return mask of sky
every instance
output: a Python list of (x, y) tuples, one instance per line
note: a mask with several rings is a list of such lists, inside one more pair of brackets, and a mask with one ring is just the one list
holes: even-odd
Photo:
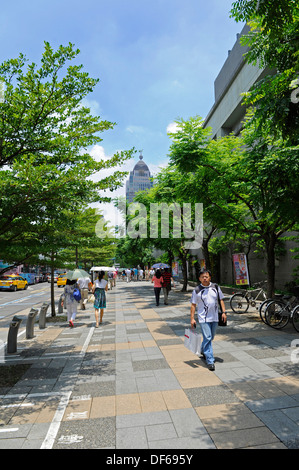
[[(131, 171), (139, 158), (139, 149), (143, 152), (144, 159), (153, 174), (168, 163), (168, 155), (171, 142), (167, 132), (174, 120), (198, 115), (205, 119), (214, 102), (214, 81), (234, 44), (244, 24), (236, 23), (229, 15), (233, 0), (120, 0), (27, 0), (15, 0), (10, 2), (1, 2), (0, 17), (0, 62), (16, 57), (22, 52), (30, 62), (39, 64), (44, 48), (44, 41), (48, 41), (54, 49), (71, 42), (81, 51), (78, 60), (91, 77), (101, 79), (93, 92), (86, 98), (84, 104), (90, 107), (92, 113), (117, 124), (114, 128), (101, 135), (103, 142), (89, 149), (93, 156), (106, 158), (121, 150), (136, 148), (135, 158), (127, 162), (121, 169)], [(116, 194), (125, 194), (125, 185)]]

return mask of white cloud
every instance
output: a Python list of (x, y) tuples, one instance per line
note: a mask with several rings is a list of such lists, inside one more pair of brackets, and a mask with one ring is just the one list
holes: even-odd
[(102, 111), (98, 101), (90, 99), (91, 98), (84, 98), (82, 99), (81, 104), (82, 105), (85, 107), (90, 108), (91, 114), (95, 116), (100, 116), (101, 113), (102, 115)]
[(105, 160), (109, 159), (109, 156), (106, 156), (105, 153), (104, 147), (100, 146), (101, 145), (95, 144), (91, 149), (89, 153), (96, 161)]
[(179, 127), (177, 123), (173, 122), (171, 123), (167, 126), (167, 133), (176, 133), (178, 131)]
[(126, 128), (126, 132), (127, 131), (133, 134), (139, 134), (144, 133), (146, 132), (144, 128), (142, 126), (130, 125)]

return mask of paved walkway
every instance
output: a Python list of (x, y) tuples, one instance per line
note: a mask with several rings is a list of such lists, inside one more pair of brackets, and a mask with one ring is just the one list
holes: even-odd
[(89, 304), (86, 311), (79, 311), (74, 329), (70, 329), (65, 323), (48, 323), (46, 329), (42, 330), (35, 326), (35, 337), (29, 340), (19, 337), (17, 354), (2, 357), (5, 364), (24, 363), (32, 364), (21, 380), (11, 389), (0, 388), (0, 448), (111, 449), (216, 449), (256, 448), (275, 449), (299, 448), (299, 378), (298, 355), (299, 335), (290, 324), (282, 331), (277, 331), (261, 323), (256, 313), (243, 315), (229, 314), (227, 328), (219, 328), (214, 343), (216, 362), (216, 372), (209, 371), (203, 361), (185, 348), (183, 342), (185, 328), (189, 326), (190, 292), (171, 291), (169, 305), (156, 307), (152, 284), (145, 282), (127, 283), (119, 281), (114, 289), (108, 292), (108, 302), (103, 325), (95, 329), (93, 305)]

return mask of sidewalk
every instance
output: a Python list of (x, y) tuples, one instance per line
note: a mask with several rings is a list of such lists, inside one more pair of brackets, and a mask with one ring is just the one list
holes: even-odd
[(242, 315), (232, 314), (228, 308), (228, 327), (219, 329), (213, 344), (216, 358), (216, 369), (214, 373), (207, 369), (204, 361), (187, 350), (183, 344), (185, 328), (189, 326), (189, 319), (191, 290), (187, 293), (171, 290), (168, 306), (155, 307), (153, 285), (148, 282), (117, 282), (117, 286), (107, 293), (107, 305), (103, 325), (95, 329), (93, 304), (88, 304), (85, 311), (79, 310), (74, 328), (70, 329), (66, 323), (47, 323), (46, 329), (40, 330), (36, 324), (32, 340), (19, 339), (17, 354), (4, 356), (4, 364), (32, 364), (16, 386), (9, 389), (0, 388), (0, 449), (7, 449), (152, 449), (234, 449), (238, 448), (289, 449), (299, 448), (299, 368), (293, 357), (299, 358), (294, 340), (299, 344), (299, 335), (290, 324), (283, 331), (277, 331), (261, 323), (257, 313)]

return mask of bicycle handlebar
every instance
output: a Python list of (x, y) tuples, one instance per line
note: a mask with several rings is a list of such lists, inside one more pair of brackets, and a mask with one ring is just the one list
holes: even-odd
[(263, 280), (265, 281), (262, 281), (252, 284), (253, 287), (261, 286), (262, 285), (267, 284), (267, 280)]

